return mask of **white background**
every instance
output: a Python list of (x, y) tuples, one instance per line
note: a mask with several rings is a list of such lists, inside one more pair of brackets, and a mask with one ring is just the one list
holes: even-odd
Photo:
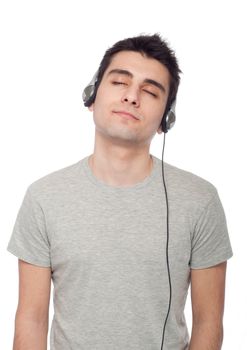
[[(225, 210), (234, 256), (228, 263), (224, 323), (224, 350), (243, 350), (247, 348), (246, 316), (247, 312), (246, 251), (246, 126), (246, 60), (246, 20), (245, 1), (181, 1), (95, 1), (31, 0), (13, 1), (0, 1), (1, 62), (0, 66), (1, 126), (0, 130), (1, 170), (1, 249), (0, 262), (1, 274), (0, 309), (1, 349), (12, 349), (15, 313), (18, 299), (18, 273), (17, 258), (5, 250), (11, 234), (15, 219), (26, 189), (30, 183), (51, 172), (76, 162), (93, 151), (94, 137), (94, 125), (91, 113), (84, 108), (81, 98), (82, 89), (91, 79), (106, 49), (120, 39), (141, 34), (152, 34), (158, 32), (167, 40), (175, 51), (183, 72), (177, 100), (177, 121), (175, 127), (166, 136), (165, 161), (203, 177), (214, 184), (217, 188)], [(162, 156), (163, 135), (156, 134), (149, 151), (158, 157)], [(191, 324), (190, 300), (185, 308), (189, 329)], [(53, 307), (51, 303), (50, 321)]]

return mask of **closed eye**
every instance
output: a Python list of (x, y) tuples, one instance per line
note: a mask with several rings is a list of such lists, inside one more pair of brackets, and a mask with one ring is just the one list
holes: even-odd
[[(123, 82), (113, 81), (112, 84), (115, 85), (127, 85), (127, 84)], [(157, 96), (157, 95), (147, 90), (142, 90), (144, 91), (156, 98)]]
[(147, 90), (142, 90), (144, 91), (153, 96), (153, 97), (157, 97), (157, 95)]
[(126, 83), (121, 82), (113, 81), (112, 84), (117, 85), (121, 85), (119, 84), (126, 85)]

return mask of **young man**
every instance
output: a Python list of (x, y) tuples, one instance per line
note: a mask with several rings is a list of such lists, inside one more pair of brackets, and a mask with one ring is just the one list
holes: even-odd
[[(174, 104), (179, 83), (179, 68), (174, 54), (158, 34), (151, 36), (141, 36), (122, 40), (106, 51), (91, 87), (85, 90), (84, 101), (92, 112), (95, 125), (95, 142), (93, 154), (82, 159), (78, 162), (49, 174), (31, 184), (27, 190), (7, 249), (19, 258), (19, 299), (15, 323), (14, 350), (45, 350), (47, 345), (48, 317), (51, 279), (54, 286), (54, 316), (51, 328), (51, 350), (160, 350), (220, 350), (223, 338), (223, 318), (226, 262), (232, 255), (224, 211), (216, 189), (211, 183), (193, 174), (164, 162), (149, 153), (150, 143), (156, 132), (167, 131), (169, 125), (163, 122)], [(189, 340), (184, 314), (184, 307), (190, 282), (193, 318), (192, 334)], [(162, 177), (162, 166), (164, 170), (167, 189), (166, 197)]]

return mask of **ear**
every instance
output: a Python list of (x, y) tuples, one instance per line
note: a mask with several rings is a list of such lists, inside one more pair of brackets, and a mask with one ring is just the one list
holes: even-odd
[(162, 126), (160, 125), (157, 131), (158, 135), (159, 134), (163, 133), (162, 128)]
[(91, 110), (91, 113), (94, 109), (94, 103), (92, 103), (88, 108), (90, 112)]

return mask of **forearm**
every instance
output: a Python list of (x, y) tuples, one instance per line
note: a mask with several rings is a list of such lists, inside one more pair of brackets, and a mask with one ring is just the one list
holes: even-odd
[(205, 323), (197, 324), (193, 324), (190, 344), (189, 349), (190, 350), (220, 350), (222, 346), (223, 338), (223, 327), (222, 325), (218, 325), (212, 322), (207, 322), (209, 323), (203, 322)]
[(47, 343), (48, 325), (48, 321), (42, 322), (37, 322), (20, 316), (16, 316), (15, 323), (15, 330), (13, 346), (13, 350), (47, 350)]

